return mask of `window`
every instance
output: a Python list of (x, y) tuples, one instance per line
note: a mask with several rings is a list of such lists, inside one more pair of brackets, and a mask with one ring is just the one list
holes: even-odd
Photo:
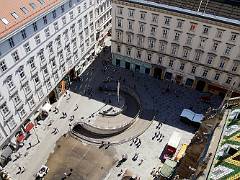
[(166, 39), (167, 39), (168, 33), (168, 29), (163, 29), (163, 32), (162, 37)]
[(134, 15), (134, 10), (133, 9), (129, 9), (129, 17), (133, 17)]
[(196, 30), (197, 24), (193, 23), (191, 23), (190, 30), (190, 31), (194, 32)]
[(57, 72), (53, 75), (56, 82), (57, 81), (59, 80), (58, 72)]
[(21, 118), (25, 116), (26, 114), (26, 113), (23, 107), (21, 107), (18, 112), (20, 117)]
[(66, 24), (66, 17), (64, 17), (66, 16), (62, 17), (62, 23), (65, 24)]
[(16, 45), (15, 44), (13, 40), (13, 38), (10, 38), (8, 39), (10, 47), (12, 48)]
[(230, 84), (232, 80), (232, 77), (228, 77), (225, 83), (228, 84)]
[(117, 31), (117, 40), (118, 40), (122, 41), (122, 31)]
[(165, 17), (165, 19), (164, 24), (169, 26), (170, 24), (170, 22), (171, 18), (169, 17)]
[(47, 24), (47, 16), (44, 16), (43, 18), (44, 24)]
[(127, 47), (127, 53), (126, 51), (127, 56), (131, 56), (131, 48), (129, 47)]
[(214, 76), (214, 80), (218, 80), (220, 76), (220, 73), (216, 73), (215, 78)]
[(128, 43), (132, 43), (132, 39), (134, 38), (132, 38), (133, 36), (133, 35), (129, 33), (127, 33), (127, 41)]
[(139, 59), (141, 59), (141, 50), (137, 50), (137, 55), (135, 56)]
[(61, 6), (61, 12), (63, 13), (65, 10), (64, 4), (62, 5)]
[(186, 42), (187, 45), (191, 45), (192, 43), (193, 35), (189, 34), (188, 35)]
[(93, 19), (93, 12), (92, 10), (89, 14), (90, 18), (90, 21), (94, 20)]
[(14, 129), (17, 125), (17, 124), (12, 117), (7, 123), (10, 130), (10, 131)]
[(4, 72), (8, 69), (7, 68), (6, 64), (4, 60), (3, 59), (0, 63), (0, 67), (2, 72)]
[(36, 45), (40, 44), (41, 42), (40, 35), (36, 35), (35, 38)]
[(214, 58), (214, 56), (212, 55), (208, 55), (208, 59), (207, 62), (208, 64), (212, 64), (212, 62)]
[(49, 28), (47, 28), (44, 30), (46, 38), (50, 36), (50, 33)]
[(175, 32), (175, 36), (174, 39), (175, 41), (179, 41), (179, 40), (181, 33), (179, 32)]
[(172, 45), (171, 52), (172, 55), (176, 56), (178, 51), (178, 46), (176, 45)]
[(162, 63), (164, 56), (160, 55), (158, 59), (158, 64), (162, 64)]
[(203, 32), (202, 33), (206, 35), (210, 32), (209, 31), (210, 27), (206, 26), (203, 27)]
[(13, 13), (10, 14), (16, 19), (19, 17), (14, 11)]
[(117, 52), (120, 53), (121, 53), (121, 46), (119, 45), (117, 45)]
[(55, 58), (51, 58), (53, 59), (50, 59), (50, 63), (53, 69), (56, 68), (57, 65), (56, 64)]
[(231, 33), (231, 36), (230, 41), (236, 41), (237, 37), (237, 34), (235, 33)]
[(185, 66), (184, 62), (183, 64), (182, 62), (180, 65), (180, 70), (182, 70), (183, 71)]
[(160, 41), (160, 52), (165, 52), (166, 46), (167, 46), (167, 42), (163, 41)]
[(25, 7), (21, 7), (20, 9), (22, 10), (24, 14), (27, 14), (28, 13), (28, 9)]
[(18, 72), (21, 79), (25, 78), (24, 68), (22, 67), (20, 67), (19, 70), (19, 72)]
[(84, 29), (85, 35), (86, 38), (89, 34), (89, 31), (88, 27)]
[(207, 40), (207, 38), (200, 37), (200, 40), (199, 47), (204, 48)]
[(71, 11), (70, 13), (69, 11), (70, 19), (71, 20), (75, 19), (74, 18), (73, 11)]
[(12, 77), (9, 77), (6, 82), (8, 86), (8, 87), (10, 90), (14, 88), (15, 87), (11, 78)]
[(3, 116), (7, 116), (10, 112), (6, 104), (3, 104), (1, 108), (1, 113), (2, 111)]
[(170, 60), (169, 63), (169, 67), (173, 67), (173, 60)]
[(38, 93), (39, 99), (43, 98), (44, 94), (42, 89), (39, 89)]
[(227, 46), (224, 52), (225, 55), (230, 55), (230, 54), (232, 47), (231, 45), (227, 45)]
[(196, 66), (192, 66), (192, 68), (191, 73), (194, 74), (195, 74), (196, 70)]
[(33, 96), (31, 96), (28, 100), (28, 101), (30, 108), (34, 107), (35, 106), (35, 102), (33, 98)]
[(51, 89), (52, 86), (51, 85), (50, 79), (49, 78), (46, 82), (46, 85), (48, 90)]
[(9, 22), (6, 18), (1, 18), (2, 22), (6, 25), (10, 23)]
[(208, 70), (204, 70), (202, 76), (205, 77), (207, 76), (208, 72)]
[(35, 32), (39, 29), (38, 28), (36, 22), (35, 22), (31, 25), (33, 25), (33, 28)]
[(72, 5), (72, 0), (69, 0), (69, 6), (71, 9)]
[(122, 19), (118, 18), (117, 19), (117, 27), (122, 28)]
[(204, 52), (198, 51), (195, 52), (195, 56), (194, 60), (196, 61), (200, 61), (201, 57), (203, 53)]
[(52, 13), (53, 18), (55, 19), (56, 17), (56, 10), (53, 10)]
[(216, 38), (222, 38), (222, 37), (224, 30), (222, 30), (218, 29), (216, 34)]
[(25, 43), (27, 44), (24, 44), (24, 48), (26, 53), (29, 53), (31, 51), (29, 43)]
[(31, 91), (31, 89), (28, 83), (26, 83), (23, 88), (24, 88), (25, 94), (27, 94), (28, 95)]
[(45, 4), (45, 0), (37, 0), (39, 1), (41, 5)]
[(152, 38), (148, 39), (148, 47), (152, 49), (155, 48), (155, 39), (150, 39)]
[(55, 31), (58, 31), (59, 27), (58, 26), (58, 22), (56, 22), (53, 24), (54, 26)]
[(37, 74), (34, 78), (34, 82), (36, 86), (37, 85), (41, 83), (40, 82), (38, 75)]
[(45, 60), (45, 55), (44, 57), (43, 48), (39, 53), (40, 60), (43, 61)]
[(150, 61), (151, 61), (152, 57), (152, 55), (153, 54), (149, 53), (147, 55), (147, 60)]
[(26, 34), (25, 30), (22, 30), (21, 33), (23, 39), (25, 39), (27, 37)]
[(156, 27), (155, 26), (151, 26), (151, 35), (155, 36), (156, 31)]
[(219, 42), (215, 41), (213, 43), (212, 49), (213, 51), (217, 51), (217, 48), (219, 44)]
[(221, 61), (220, 65), (219, 63), (219, 68), (224, 68), (225, 62), (223, 61)]
[(88, 23), (88, 16), (86, 14), (84, 17), (84, 21), (85, 27)]
[(133, 30), (133, 21), (128, 21), (128, 28), (129, 30)]
[(31, 57), (29, 61), (30, 66), (31, 70), (35, 69), (36, 67), (34, 61), (34, 57)]
[(120, 15), (124, 14), (123, 13), (123, 8), (121, 7), (117, 7), (117, 13)]
[(138, 35), (137, 38), (137, 45), (141, 47), (143, 46), (144, 42), (144, 37), (140, 35)]
[(15, 61), (19, 61), (20, 57), (19, 59), (18, 51), (16, 51), (12, 53), (12, 56)]
[(184, 20), (177, 20), (177, 28), (180, 28), (181, 29), (183, 25)]
[(158, 21), (158, 15), (154, 14), (152, 14), (152, 21), (153, 23), (157, 23)]
[(80, 4), (77, 8), (78, 14), (81, 14), (81, 7)]
[(35, 9), (36, 8), (36, 4), (31, 2), (31, 3), (28, 4), (30, 5), (32, 9)]
[(140, 17), (140, 19), (145, 20), (146, 14), (146, 12), (141, 12)]
[(235, 72), (237, 71), (238, 65), (236, 64), (234, 64), (232, 68), (232, 71)]
[(17, 93), (14, 97), (13, 95), (13, 101), (15, 105), (18, 105), (21, 101), (21, 99), (20, 99), (18, 94)]
[(187, 59), (189, 55), (190, 49), (184, 48), (183, 51), (183, 58), (186, 58)]
[(145, 24), (141, 23), (139, 25), (139, 32), (143, 33), (145, 28), (144, 29), (144, 25)]
[(83, 29), (82, 28), (82, 20), (80, 18), (78, 21), (79, 30)]

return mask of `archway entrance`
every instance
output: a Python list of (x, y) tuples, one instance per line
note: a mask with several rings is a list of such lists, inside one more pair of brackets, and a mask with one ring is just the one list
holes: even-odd
[(161, 79), (162, 71), (162, 69), (158, 68), (154, 68), (154, 75), (153, 73), (154, 78), (159, 79)]
[(200, 80), (197, 82), (196, 89), (196, 90), (201, 91), (203, 91), (205, 87), (206, 83), (206, 82)]

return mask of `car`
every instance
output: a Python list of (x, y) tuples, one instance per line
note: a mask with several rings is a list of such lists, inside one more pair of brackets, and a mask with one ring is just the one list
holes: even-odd
[(46, 175), (49, 170), (49, 168), (47, 166), (43, 165), (42, 165), (36, 176), (38, 178), (42, 178)]

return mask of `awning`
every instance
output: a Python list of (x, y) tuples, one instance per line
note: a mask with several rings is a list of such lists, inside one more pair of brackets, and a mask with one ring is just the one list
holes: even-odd
[(7, 158), (13, 153), (12, 149), (8, 146), (4, 149), (3, 150), (1, 154), (1, 157)]
[(16, 140), (18, 143), (23, 142), (25, 138), (24, 134), (20, 134), (17, 136), (17, 140)]
[(53, 105), (51, 105), (48, 103), (46, 103), (43, 107), (42, 105), (42, 109), (41, 107), (42, 111), (49, 112), (52, 106)]
[(25, 127), (25, 131), (28, 132), (34, 127), (34, 124), (31, 122), (29, 122)]

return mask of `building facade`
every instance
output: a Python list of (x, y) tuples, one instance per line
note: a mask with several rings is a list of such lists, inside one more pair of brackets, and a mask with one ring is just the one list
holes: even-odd
[[(134, 71), (148, 74), (158, 79), (166, 79), (202, 91), (207, 91), (224, 96), (227, 91), (232, 88), (235, 92), (240, 93), (240, 23), (239, 19), (240, 15), (240, 6), (230, 5), (222, 5), (217, 2), (210, 1), (205, 4), (201, 1), (184, 0), (179, 3), (177, 0), (148, 0), (150, 1), (129, 0), (125, 1), (121, 0), (113, 0), (112, 6), (113, 12), (112, 17), (112, 48), (113, 64)], [(225, 13), (224, 8), (221, 9), (217, 6), (236, 8), (229, 10), (229, 14)], [(214, 8), (216, 8), (216, 14), (213, 16)]]
[[(0, 92), (0, 145), (2, 146), (10, 142), (16, 143), (16, 132), (23, 134), (27, 133), (26, 132), (25, 126), (36, 118), (36, 114), (46, 102), (51, 104), (57, 100), (68, 87), (73, 80), (82, 73), (91, 62), (95, 55), (98, 47), (96, 37), (97, 32), (104, 34), (101, 30), (96, 30), (99, 26), (103, 26), (108, 30), (112, 27), (109, 25), (111, 21), (111, 0), (35, 0), (30, 2), (26, 1), (26, 5), (17, 1), (5, 1), (1, 2), (1, 8), (6, 8), (0, 11), (0, 81), (1, 85)], [(96, 14), (99, 8), (101, 15)]]

